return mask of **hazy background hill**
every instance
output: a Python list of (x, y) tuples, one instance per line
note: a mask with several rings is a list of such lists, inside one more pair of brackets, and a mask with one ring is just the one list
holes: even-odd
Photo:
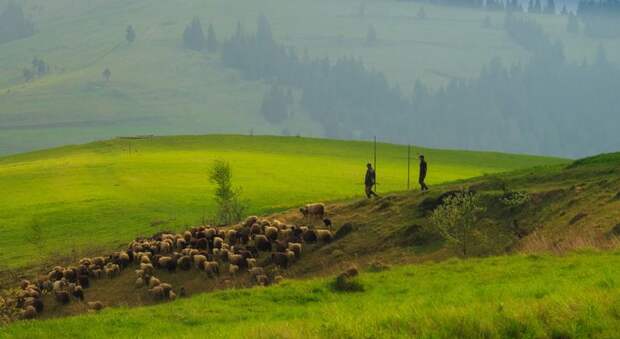
[[(505, 28), (506, 14), (502, 11), (436, 5), (425, 2), (340, 0), (336, 1), (276, 0), (230, 2), (221, 0), (209, 1), (25, 0), (15, 2), (35, 28), (32, 36), (0, 44), (0, 155), (121, 135), (230, 133), (303, 135), (366, 140), (376, 135), (381, 140), (441, 147), (496, 150), (576, 157), (620, 148), (613, 126), (617, 126), (615, 87), (620, 48), (620, 39), (593, 37), (585, 33), (583, 22), (577, 33), (568, 33), (566, 15), (527, 14), (525, 29), (517, 28), (515, 35)], [(224, 61), (220, 49), (215, 54), (183, 48), (182, 33), (195, 15), (200, 18), (205, 35), (211, 23), (220, 45), (233, 37), (240, 22), (246, 36), (253, 36), (261, 13), (268, 20), (275, 45), (293, 47), (300, 60), (336, 62), (345, 56), (362, 65), (364, 72), (373, 72), (366, 89), (356, 89), (353, 75), (340, 86), (353, 92), (332, 91), (338, 98), (326, 101), (324, 93), (307, 94), (313, 88), (333, 89), (328, 76), (311, 85), (286, 82), (270, 73), (250, 78)], [(265, 115), (264, 102), (274, 86), (293, 95), (283, 114), (271, 118)], [(547, 46), (532, 48), (527, 42), (541, 40), (542, 34), (529, 26), (539, 25), (550, 46), (561, 40), (562, 60), (551, 57), (552, 66), (530, 61), (536, 54), (549, 54)], [(136, 38), (131, 44), (125, 39), (128, 24), (135, 30)], [(357, 97), (381, 104), (379, 109), (370, 108)], [(592, 66), (603, 54), (606, 68)], [(374, 97), (368, 93), (386, 93), (389, 97)], [(9, 1), (0, 1), (0, 12), (5, 9)], [(110, 69), (109, 81), (104, 80), (103, 71)], [(278, 109), (277, 104), (267, 106), (268, 113)], [(519, 65), (525, 70), (517, 73), (513, 65)], [(315, 106), (303, 100), (310, 97)], [(385, 103), (398, 103), (387, 109)], [(559, 12), (563, 3), (555, 2)], [(565, 83), (577, 84), (563, 89)], [(42, 66), (42, 76), (36, 74)]]

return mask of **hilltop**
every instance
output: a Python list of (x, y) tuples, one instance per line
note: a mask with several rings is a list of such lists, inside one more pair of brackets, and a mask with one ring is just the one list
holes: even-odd
[[(0, 199), (3, 236), (0, 240), (0, 259), (5, 267), (18, 268), (66, 257), (114, 248), (138, 236), (165, 230), (179, 230), (211, 219), (213, 207), (213, 188), (207, 178), (207, 170), (214, 160), (221, 159), (230, 162), (233, 169), (234, 183), (241, 187), (250, 207), (248, 213), (264, 214), (293, 208), (309, 201), (335, 201), (362, 195), (365, 163), (373, 159), (373, 143), (285, 137), (214, 136), (122, 138), (0, 158), (0, 182), (5, 193)], [(430, 185), (493, 173), (537, 166), (545, 166), (567, 163), (561, 159), (494, 153), (437, 150), (414, 147), (411, 154), (425, 153), (431, 163)], [(379, 192), (401, 191), (407, 188), (407, 150), (405, 146), (378, 144), (377, 161), (379, 177)], [(412, 188), (417, 174), (416, 163), (412, 161)]]

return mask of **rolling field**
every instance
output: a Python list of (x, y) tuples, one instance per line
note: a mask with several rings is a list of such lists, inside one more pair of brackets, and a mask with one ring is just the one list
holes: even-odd
[[(117, 139), (76, 146), (72, 146), (0, 158), (0, 185), (2, 189), (0, 217), (0, 262), (9, 267), (18, 268), (31, 265), (49, 257), (108, 249), (125, 243), (139, 235), (147, 235), (162, 230), (175, 230), (210, 219), (213, 211), (212, 187), (207, 178), (207, 171), (213, 160), (222, 159), (231, 162), (235, 184), (241, 187), (250, 207), (249, 213), (263, 213), (290, 208), (309, 201), (329, 201), (361, 196), (363, 192), (363, 178), (366, 162), (372, 160), (372, 143), (299, 138), (224, 136), (139, 138), (137, 139)], [(560, 159), (490, 153), (434, 150), (414, 148), (413, 153), (423, 152), (430, 162), (429, 185), (492, 173), (536, 166), (566, 163)], [(406, 190), (407, 147), (385, 144), (378, 144), (378, 193)], [(415, 159), (412, 165), (412, 188), (416, 183), (417, 169)]]
[[(208, 1), (122, 0), (22, 0), (25, 11), (35, 21), (38, 33), (29, 38), (4, 44), (0, 47), (0, 154), (8, 154), (54, 146), (116, 137), (120, 135), (159, 134), (247, 133), (250, 129), (259, 134), (279, 134), (286, 128), (292, 135), (320, 136), (324, 131), (298, 107), (292, 117), (278, 125), (268, 124), (258, 112), (266, 84), (241, 80), (237, 72), (223, 67), (219, 55), (206, 55), (181, 49), (181, 32), (193, 16), (201, 16), (204, 26), (213, 22), (220, 42), (232, 34), (238, 21), (243, 23), (247, 32), (254, 32), (257, 16), (263, 12), (270, 19), (276, 40), (297, 49), (300, 55), (306, 48), (310, 56), (336, 58), (342, 56), (359, 57), (371, 68), (384, 72), (391, 83), (400, 85), (404, 93), (410, 93), (416, 80), (420, 79), (432, 88), (444, 84), (450, 79), (475, 77), (483, 66), (496, 56), (508, 63), (527, 60), (527, 52), (507, 38), (502, 28), (504, 14), (468, 9), (424, 5), (428, 18), (424, 20), (415, 19), (421, 4), (386, 0), (367, 2), (364, 16), (360, 16), (360, 0), (272, 0), (232, 2), (223, 0)], [(571, 36), (565, 32), (566, 17), (535, 16), (550, 35), (565, 42), (567, 58), (576, 61), (592, 58), (599, 44), (604, 43), (610, 60), (620, 60), (620, 40), (588, 40), (581, 35)], [(21, 73), (34, 57), (43, 58), (51, 67), (52, 73), (31, 83), (24, 83)], [(379, 41), (376, 46), (366, 47), (365, 38), (370, 24), (376, 28)], [(125, 27), (130, 24), (136, 28), (137, 40), (130, 46), (124, 39)], [(101, 73), (108, 66), (112, 72), (111, 82), (101, 81)], [(488, 15), (491, 19), (492, 28), (482, 28), (482, 19)], [(7, 0), (0, 0), (0, 8), (4, 8)]]
[(236, 338), (365, 338), (373, 337), (472, 338), (615, 338), (620, 328), (620, 293), (618, 288), (620, 256), (618, 252), (582, 252), (561, 257), (526, 255), (464, 260), (453, 259), (446, 262), (404, 266), (376, 273), (366, 272), (357, 278), (364, 288), (363, 292), (338, 292), (332, 289), (332, 279), (313, 279), (305, 281), (286, 281), (278, 286), (211, 293), (152, 307), (107, 309), (98, 314), (43, 321), (26, 321), (13, 324), (0, 330), (0, 338), (47, 338), (52, 336), (90, 338), (111, 337), (130, 337), (187, 338), (201, 336)]

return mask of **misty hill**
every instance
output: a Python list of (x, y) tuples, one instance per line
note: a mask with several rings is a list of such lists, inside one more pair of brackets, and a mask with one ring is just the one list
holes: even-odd
[[(0, 150), (2, 154), (123, 135), (148, 134), (201, 134), (211, 132), (262, 133), (368, 139), (376, 134), (381, 140), (452, 148), (487, 149), (571, 156), (616, 150), (609, 109), (615, 106), (613, 100), (598, 100), (595, 94), (608, 92), (595, 89), (582, 95), (598, 105), (583, 100), (581, 105), (554, 99), (556, 95), (581, 100), (570, 92), (553, 92), (553, 98), (539, 102), (533, 97), (558, 86), (553, 81), (525, 96), (519, 92), (534, 80), (525, 72), (493, 88), (499, 92), (488, 94), (495, 100), (483, 103), (488, 112), (462, 98), (469, 94), (473, 99), (484, 95), (483, 82), (461, 83), (467, 79), (477, 79), (482, 75), (512, 74), (511, 64), (525, 64), (536, 53), (506, 32), (504, 12), (393, 1), (377, 1), (360, 6), (360, 1), (271, 1), (243, 3), (188, 1), (176, 5), (166, 1), (105, 1), (33, 0), (20, 2), (27, 19), (35, 24), (36, 35), (3, 44), (0, 48)], [(312, 89), (339, 89), (337, 84), (283, 82), (268, 72), (251, 78), (222, 58), (223, 48), (212, 54), (184, 48), (183, 33), (195, 15), (200, 17), (206, 40), (210, 24), (221, 46), (234, 36), (240, 22), (246, 37), (255, 34), (260, 13), (267, 17), (274, 42), (279, 46), (294, 47), (299, 60), (308, 60), (304, 67), (329, 57), (336, 73), (346, 77), (350, 69), (358, 72), (344, 84), (344, 89), (360, 86), (354, 93), (330, 90), (337, 98), (328, 98)], [(606, 60), (613, 65), (620, 58), (618, 39), (591, 39), (582, 34), (568, 34), (566, 16), (530, 15), (552, 42), (561, 39), (567, 64), (596, 63), (598, 46), (604, 45)], [(575, 83), (597, 83), (596, 74), (582, 74), (573, 66), (552, 68), (535, 66), (566, 74)], [(374, 101), (391, 105), (375, 109), (357, 98), (373, 99), (365, 93), (373, 87), (386, 94)], [(282, 106), (277, 90), (286, 95), (286, 115), (277, 113)], [(135, 40), (128, 42), (126, 32), (130, 24), (135, 31)], [(581, 123), (586, 113), (595, 115), (588, 125)], [(494, 68), (494, 58), (499, 57), (504, 68)], [(435, 90), (446, 85), (446, 99)], [(563, 103), (546, 110), (549, 101)], [(601, 88), (615, 88), (613, 84), (600, 83)], [(377, 122), (367, 116), (386, 116)], [(516, 96), (525, 102), (511, 103)], [(372, 80), (364, 82), (350, 80), (360, 78)], [(303, 74), (294, 68), (291, 75)], [(425, 17), (418, 16), (424, 6)], [(497, 74), (480, 71), (494, 69)], [(443, 107), (442, 101), (455, 104)], [(279, 88), (273, 92), (274, 79)], [(584, 126), (579, 132), (573, 126)], [(476, 126), (466, 121), (479, 121)], [(1, 9), (8, 1), (0, 1)]]

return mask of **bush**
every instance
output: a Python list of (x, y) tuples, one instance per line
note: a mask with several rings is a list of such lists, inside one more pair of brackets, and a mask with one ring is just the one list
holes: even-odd
[(359, 281), (356, 277), (350, 277), (344, 274), (339, 274), (335, 280), (332, 285), (333, 290), (340, 292), (363, 292), (365, 289), (363, 285)]
[(515, 208), (520, 207), (527, 203), (531, 200), (529, 193), (525, 192), (507, 192), (500, 198), (500, 202), (506, 207)]
[(238, 222), (241, 220), (247, 208), (247, 203), (241, 199), (241, 188), (234, 188), (232, 184), (232, 171), (230, 165), (226, 162), (219, 160), (214, 163), (209, 172), (209, 180), (216, 185), (215, 198), (217, 206), (216, 217), (218, 223), (223, 224), (230, 224)]

